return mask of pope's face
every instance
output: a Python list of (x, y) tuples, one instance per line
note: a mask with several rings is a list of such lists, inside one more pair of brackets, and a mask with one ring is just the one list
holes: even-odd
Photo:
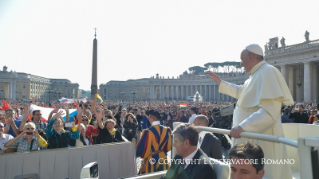
[(252, 61), (251, 57), (247, 51), (248, 50), (243, 50), (241, 54), (241, 66), (243, 66), (246, 72), (246, 73), (250, 73), (251, 69), (251, 59)]

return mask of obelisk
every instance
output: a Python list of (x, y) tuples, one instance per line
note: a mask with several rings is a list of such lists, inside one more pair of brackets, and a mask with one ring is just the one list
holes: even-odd
[(91, 99), (94, 99), (95, 94), (96, 94), (98, 89), (97, 86), (97, 46), (96, 31), (96, 27), (95, 29), (95, 39), (93, 41), (93, 51), (92, 68), (92, 74), (91, 91)]

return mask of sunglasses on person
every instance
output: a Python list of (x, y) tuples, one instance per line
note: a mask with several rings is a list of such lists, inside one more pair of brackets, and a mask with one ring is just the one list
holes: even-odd
[(4, 128), (4, 126), (0, 126), (0, 129)]
[(88, 121), (88, 119), (82, 119), (82, 121)]
[(33, 130), (36, 128), (26, 128), (26, 130), (31, 130), (29, 129)]

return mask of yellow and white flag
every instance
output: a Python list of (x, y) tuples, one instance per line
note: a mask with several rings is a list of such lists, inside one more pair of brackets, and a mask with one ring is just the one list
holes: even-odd
[(103, 100), (99, 94), (98, 93), (94, 96), (101, 101), (102, 103), (103, 101)]

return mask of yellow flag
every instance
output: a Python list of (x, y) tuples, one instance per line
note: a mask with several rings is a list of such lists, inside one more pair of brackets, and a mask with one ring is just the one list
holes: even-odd
[(102, 103), (103, 101), (100, 95), (98, 93), (94, 96), (101, 101)]

